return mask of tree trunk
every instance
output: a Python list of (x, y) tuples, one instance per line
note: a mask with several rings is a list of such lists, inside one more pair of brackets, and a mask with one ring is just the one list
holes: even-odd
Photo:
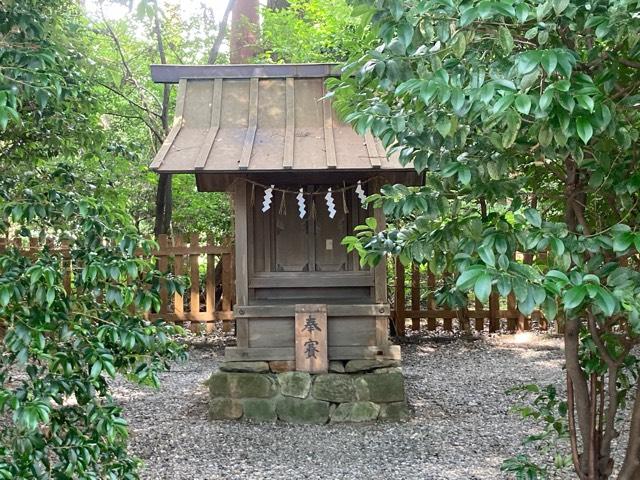
[[(172, 215), (172, 174), (160, 174), (156, 195), (156, 204), (154, 232), (156, 235), (169, 233)], [(158, 52), (161, 64), (167, 64), (167, 60), (165, 52), (157, 0), (154, 0), (155, 13), (154, 20), (154, 32), (156, 39)], [(163, 95), (161, 113), (161, 121), (164, 135), (166, 136), (169, 132), (169, 120), (170, 84), (163, 84)]]
[(640, 477), (640, 382), (636, 387), (636, 395), (632, 415), (627, 447), (626, 456), (619, 475), (618, 480), (638, 480)]
[(257, 39), (259, 20), (259, 4), (258, 0), (236, 0), (233, 8), (230, 44), (230, 63), (237, 64), (248, 63), (256, 53)]

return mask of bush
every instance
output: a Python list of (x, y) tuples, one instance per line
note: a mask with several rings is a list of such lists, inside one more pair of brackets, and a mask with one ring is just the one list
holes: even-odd
[[(19, 237), (52, 236), (55, 244), (30, 253), (12, 246), (0, 252), (0, 322), (5, 328), (0, 353), (0, 479), (80, 478), (138, 479), (139, 461), (127, 453), (127, 424), (110, 393), (109, 379), (121, 374), (138, 383), (158, 386), (158, 372), (169, 369), (169, 361), (184, 358), (184, 349), (172, 338), (182, 330), (161, 321), (149, 322), (144, 314), (159, 305), (159, 287), (162, 276), (148, 259), (154, 243), (138, 236), (127, 213), (93, 196), (91, 186), (79, 183), (67, 166), (61, 165), (49, 170), (34, 170), (19, 178), (0, 179), (0, 233)], [(184, 289), (179, 279), (163, 277), (169, 290)], [(65, 285), (65, 265), (72, 266), (71, 285)], [(59, 250), (63, 241), (68, 245), (68, 255)]]

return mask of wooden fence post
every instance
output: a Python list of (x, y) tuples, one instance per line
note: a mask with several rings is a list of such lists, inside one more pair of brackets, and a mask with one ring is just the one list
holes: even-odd
[[(435, 275), (428, 269), (427, 280), (427, 285), (429, 290), (427, 298), (427, 310), (432, 311), (436, 311), (436, 304), (433, 292), (436, 286), (436, 282)], [(427, 326), (428, 330), (432, 331), (436, 330), (437, 325), (437, 321), (436, 317), (431, 316), (427, 318)]]
[(476, 313), (475, 322), (475, 330), (478, 331), (483, 331), (484, 329), (484, 317), (480, 316), (480, 312), (484, 310), (484, 305), (476, 298), (474, 303), (475, 305), (475, 315)]
[(500, 328), (500, 308), (499, 301), (500, 303), (500, 298), (497, 292), (491, 292), (489, 300), (489, 332), (497, 332)]
[(411, 295), (412, 327), (411, 327), (413, 331), (420, 331), (420, 320), (419, 313), (421, 309), (420, 306), (420, 272), (419, 265), (412, 263), (412, 280)]
[[(183, 271), (184, 260), (182, 254), (176, 254), (174, 257), (174, 274), (177, 276), (183, 276)], [(177, 314), (184, 314), (184, 305), (183, 296), (176, 292), (174, 296), (174, 312)], [(179, 247), (183, 246), (182, 237), (180, 234), (174, 234), (174, 247)]]
[(405, 336), (405, 269), (399, 258), (396, 256), (396, 270), (395, 275), (396, 279), (395, 302), (395, 325), (396, 335), (401, 336)]
[[(167, 256), (168, 246), (168, 238), (166, 234), (159, 234), (158, 239), (159, 250), (157, 253), (158, 270), (164, 274), (168, 273), (168, 260)], [(168, 313), (169, 309), (168, 308), (169, 302), (168, 293), (165, 280), (162, 280), (160, 284), (160, 289), (159, 293), (160, 299), (160, 314)]]
[[(190, 248), (191, 252), (188, 256), (188, 261), (190, 268), (190, 313), (197, 315), (200, 310), (200, 288), (199, 265), (199, 256), (196, 252), (199, 246), (199, 236), (196, 232), (190, 235)], [(195, 332), (199, 332), (200, 322), (196, 320), (191, 322), (191, 331)]]
[[(211, 254), (207, 254), (206, 259), (205, 290), (205, 311), (214, 318), (215, 316), (215, 307), (216, 303), (215, 294), (216, 285), (215, 270), (215, 255)], [(215, 324), (212, 320), (205, 325), (206, 332), (209, 333), (213, 331), (215, 327)], [(209, 246), (214, 244), (208, 238), (205, 245)]]

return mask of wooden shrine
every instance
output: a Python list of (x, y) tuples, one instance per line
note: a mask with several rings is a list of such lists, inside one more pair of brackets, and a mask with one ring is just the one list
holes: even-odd
[[(372, 269), (361, 268), (356, 253), (348, 253), (340, 241), (371, 215), (383, 224), (382, 212), (363, 209), (358, 184), (368, 195), (386, 183), (416, 183), (415, 170), (402, 167), (395, 158), (387, 158), (383, 148), (371, 135), (361, 137), (336, 117), (324, 87), (325, 79), (335, 73), (335, 65), (315, 65), (270, 65), (152, 66), (152, 75), (155, 82), (179, 83), (174, 126), (150, 167), (160, 173), (195, 173), (199, 191), (229, 191), (233, 197), (235, 213), (236, 303), (237, 346), (226, 348), (225, 361), (295, 361), (297, 370), (326, 373), (326, 360), (399, 359), (399, 349), (388, 342), (389, 311), (385, 264)], [(310, 352), (322, 355), (320, 364), (307, 365), (300, 358), (303, 346), (295, 343), (317, 342)], [(309, 320), (319, 327), (318, 336), (304, 337), (302, 330)], [(336, 212), (331, 219), (327, 192)]]

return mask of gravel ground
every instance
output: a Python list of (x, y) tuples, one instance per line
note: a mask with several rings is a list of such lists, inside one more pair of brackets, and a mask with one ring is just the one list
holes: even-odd
[(524, 339), (509, 335), (471, 341), (448, 337), (432, 337), (424, 334), (410, 337), (403, 346), (403, 363), (410, 405), (414, 412), (413, 420), (402, 424), (302, 426), (278, 424), (249, 424), (237, 422), (208, 422), (207, 417), (207, 391), (203, 383), (216, 368), (223, 355), (224, 339), (212, 337), (196, 339), (189, 360), (161, 376), (163, 385), (159, 391), (136, 387), (119, 381), (115, 392), (131, 425), (131, 450), (145, 461), (143, 479), (207, 480), (218, 479), (283, 479), (312, 478), (357, 480), (397, 479), (462, 480), (508, 478), (498, 469), (503, 460), (522, 451), (521, 440), (533, 428), (508, 411), (515, 400), (504, 391), (519, 383), (559, 384), (562, 380), (562, 344), (560, 339), (530, 334)]

